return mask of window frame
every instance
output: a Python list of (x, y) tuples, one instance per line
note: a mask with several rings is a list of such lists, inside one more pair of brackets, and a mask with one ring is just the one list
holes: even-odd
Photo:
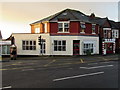
[(85, 54), (87, 54), (87, 50), (91, 52), (91, 54), (94, 54), (94, 43), (91, 43), (87, 42), (89, 43), (83, 43), (83, 54), (87, 55)]
[(112, 38), (119, 38), (119, 31), (117, 30), (112, 30)]
[[(34, 50), (35, 52), (36, 48), (36, 41), (34, 40), (22, 40), (22, 50), (30, 50), (30, 51)], [(24, 41), (24, 45), (23, 43)], [(33, 43), (30, 43), (31, 42)]]
[(53, 41), (54, 45), (54, 51), (66, 51), (66, 40), (55, 40)]
[[(70, 22), (68, 21), (60, 21), (62, 22), (58, 22), (58, 29), (58, 33), (69, 33), (70, 26)], [(68, 24), (68, 27), (65, 27), (65, 24)], [(67, 31), (64, 29), (69, 29)], [(63, 24), (61, 26), (59, 24)], [(59, 29), (61, 28), (61, 32)]]
[(35, 33), (40, 33), (40, 28), (38, 27), (35, 28)]

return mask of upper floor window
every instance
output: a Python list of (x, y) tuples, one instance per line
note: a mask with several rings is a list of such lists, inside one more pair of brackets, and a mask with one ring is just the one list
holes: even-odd
[(96, 24), (92, 24), (92, 33), (95, 34), (95, 30), (97, 30), (95, 28)]
[(112, 38), (118, 38), (119, 37), (118, 33), (119, 35), (118, 30), (112, 30)]
[(40, 33), (40, 28), (35, 28), (35, 33)]
[(82, 34), (83, 32), (84, 34), (85, 30), (86, 27), (84, 22), (81, 22), (80, 25)]
[(58, 32), (69, 32), (69, 22), (58, 22)]
[(103, 34), (104, 38), (111, 38), (111, 28), (103, 28)]
[(36, 50), (36, 41), (34, 41), (30, 40), (32, 41), (24, 40), (22, 42), (22, 50)]

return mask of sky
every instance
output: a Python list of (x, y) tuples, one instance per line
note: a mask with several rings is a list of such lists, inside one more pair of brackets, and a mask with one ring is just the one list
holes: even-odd
[(118, 21), (118, 2), (0, 2), (0, 29), (2, 33), (3, 39), (5, 39), (9, 37), (12, 33), (30, 33), (31, 29), (30, 24), (34, 22), (42, 19), (46, 17), (54, 14), (63, 10), (67, 8), (78, 10), (82, 12), (87, 15), (89, 15), (94, 12), (97, 17), (101, 17), (103, 18), (107, 17), (111, 20)]

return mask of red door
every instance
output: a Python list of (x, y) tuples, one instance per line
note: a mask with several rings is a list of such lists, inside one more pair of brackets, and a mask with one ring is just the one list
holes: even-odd
[(73, 40), (73, 55), (80, 55), (80, 40)]
[(108, 54), (112, 54), (113, 52), (113, 43), (105, 43), (106, 53)]

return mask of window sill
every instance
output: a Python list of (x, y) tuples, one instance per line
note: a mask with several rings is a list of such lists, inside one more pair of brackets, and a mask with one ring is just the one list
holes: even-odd
[(95, 34), (97, 33), (93, 33), (91, 34)]
[(59, 33), (71, 33), (69, 32), (56, 32)]
[(85, 32), (81, 32), (79, 33), (85, 34)]

